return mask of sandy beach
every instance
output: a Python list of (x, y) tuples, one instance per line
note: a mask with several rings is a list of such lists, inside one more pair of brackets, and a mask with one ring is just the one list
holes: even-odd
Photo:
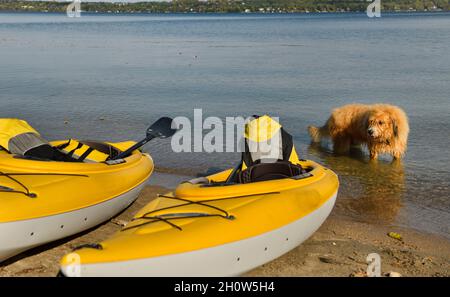
[[(378, 253), (381, 257), (381, 270), (383, 275), (393, 272), (397, 272), (403, 276), (450, 276), (450, 241), (444, 238), (433, 235), (420, 233), (410, 229), (367, 224), (332, 214), (314, 235), (301, 245), (279, 258), (249, 272), (244, 276), (364, 276), (367, 268), (366, 258), (369, 253)], [(0, 276), (55, 276), (58, 272), (59, 259), (73, 248), (82, 244), (98, 242), (104, 240), (120, 229), (122, 223), (129, 221), (138, 210), (150, 201), (155, 198), (158, 193), (165, 193), (167, 189), (155, 186), (148, 186), (141, 194), (137, 201), (118, 216), (103, 224), (80, 234), (33, 249), (6, 261), (0, 265)], [(396, 232), (402, 236), (402, 240), (395, 239), (388, 236), (388, 232)]]

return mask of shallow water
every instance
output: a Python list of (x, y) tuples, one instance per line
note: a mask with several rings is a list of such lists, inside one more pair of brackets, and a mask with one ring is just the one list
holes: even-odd
[[(245, 116), (269, 112), (278, 117), (293, 137), (302, 157), (316, 160), (338, 172), (342, 184), (336, 211), (364, 221), (408, 226), (450, 237), (450, 156), (449, 152), (450, 106), (450, 13), (386, 14), (380, 19), (369, 19), (363, 14), (255, 15), (84, 15), (79, 19), (70, 19), (61, 14), (2, 14), (0, 20), (0, 117), (24, 117), (48, 139), (74, 137), (85, 139), (118, 140), (141, 138), (148, 124), (162, 115), (193, 117), (193, 108), (203, 108), (204, 116)], [(311, 147), (306, 129), (309, 124), (323, 124), (333, 107), (352, 102), (387, 102), (401, 106), (409, 115), (411, 129), (408, 153), (402, 164), (391, 164), (387, 156), (375, 164), (369, 163), (365, 151), (355, 151), (348, 156), (335, 156), (327, 143)], [(236, 163), (240, 155), (233, 153), (192, 153), (178, 154), (171, 151), (169, 140), (154, 141), (146, 146), (158, 166), (184, 169), (191, 173), (205, 172), (210, 167), (225, 168)]]

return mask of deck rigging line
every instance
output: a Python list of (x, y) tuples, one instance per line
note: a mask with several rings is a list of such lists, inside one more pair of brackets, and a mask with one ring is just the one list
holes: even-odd
[(78, 174), (55, 173), (8, 173), (0, 172), (0, 177), (3, 176), (11, 180), (17, 184), (24, 189), (24, 191), (16, 190), (3, 186), (0, 185), (0, 192), (7, 193), (19, 193), (31, 198), (36, 198), (38, 194), (32, 193), (31, 193), (28, 187), (17, 179), (12, 176), (68, 176), (85, 177), (89, 177), (88, 175)]
[[(226, 210), (220, 208), (206, 203), (207, 202), (212, 202), (233, 199), (245, 198), (249, 198), (261, 195), (280, 194), (280, 192), (267, 192), (263, 193), (245, 195), (228, 197), (221, 198), (211, 199), (200, 201), (195, 201), (174, 196), (158, 195), (158, 197), (186, 202), (186, 203), (170, 206), (150, 211), (146, 213), (139, 217), (134, 218), (130, 221), (133, 221), (141, 219), (150, 221), (128, 227), (123, 228), (121, 231), (127, 230), (140, 227), (146, 225), (157, 222), (164, 222), (177, 229), (182, 231), (182, 228), (169, 220), (173, 220), (191, 218), (218, 217), (230, 220), (234, 220), (236, 218), (234, 216), (229, 214)], [(194, 213), (171, 213), (160, 215), (150, 216), (150, 214), (161, 211), (189, 205), (193, 205), (191, 204), (195, 204), (211, 208), (219, 211), (224, 214), (213, 214), (196, 212)]]

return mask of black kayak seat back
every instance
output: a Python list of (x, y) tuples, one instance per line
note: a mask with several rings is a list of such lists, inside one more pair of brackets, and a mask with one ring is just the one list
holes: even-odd
[(244, 170), (239, 172), (237, 182), (243, 184), (255, 182), (274, 180), (278, 179), (291, 178), (305, 173), (306, 171), (300, 165), (294, 164), (288, 161), (279, 161), (272, 163), (261, 163), (253, 165)]
[[(280, 129), (281, 143), (281, 155), (279, 160), (295, 162), (299, 160), (294, 146), (292, 136), (281, 127)], [(250, 152), (248, 141), (248, 139), (245, 139), (245, 149), (242, 153), (241, 160), (242, 160), (243, 168), (252, 166), (261, 162), (265, 159), (258, 158), (254, 158), (254, 153)]]
[[(279, 123), (268, 115), (261, 116), (253, 116), (254, 119), (246, 124), (245, 145), (244, 151), (242, 152), (240, 165), (231, 173), (227, 181), (231, 183), (246, 183), (278, 179), (289, 178), (303, 174), (305, 172), (300, 163), (300, 161), (294, 145), (293, 138)], [(261, 149), (260, 142), (266, 142), (271, 150), (262, 152), (254, 149)]]

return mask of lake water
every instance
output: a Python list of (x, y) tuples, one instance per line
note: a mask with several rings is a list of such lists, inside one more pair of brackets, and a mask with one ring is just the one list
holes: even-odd
[[(73, 138), (111, 140), (140, 139), (148, 124), (163, 115), (193, 117), (193, 108), (202, 108), (205, 116), (243, 116), (268, 113), (279, 117), (285, 128), (292, 134), (301, 157), (316, 160), (333, 169), (339, 174), (342, 185), (335, 212), (363, 221), (412, 227), (450, 237), (450, 131), (450, 13), (385, 14), (379, 19), (369, 19), (363, 14), (245, 15), (84, 15), (78, 19), (71, 19), (62, 14), (17, 14), (1, 13), (0, 18), (0, 117), (17, 117), (26, 119), (49, 139)], [(399, 164), (390, 164), (389, 158), (384, 157), (376, 164), (370, 164), (365, 152), (354, 152), (348, 156), (334, 156), (328, 143), (311, 147), (306, 128), (309, 124), (321, 125), (326, 120), (332, 108), (351, 102), (373, 103), (384, 102), (401, 106), (409, 115), (411, 130), (407, 157)], [(240, 157), (235, 153), (173, 153), (170, 148), (170, 141), (162, 140), (146, 145), (157, 165), (193, 174), (204, 172), (213, 167), (224, 168), (234, 165)]]

